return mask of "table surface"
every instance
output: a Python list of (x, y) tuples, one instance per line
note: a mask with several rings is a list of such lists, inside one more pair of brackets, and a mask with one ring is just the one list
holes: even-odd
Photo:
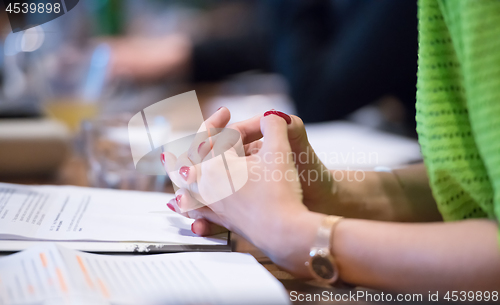
[[(233, 241), (235, 245), (235, 251), (240, 252), (249, 253), (255, 257), (266, 269), (282, 283), (289, 292), (294, 291), (303, 294), (320, 294), (324, 291), (328, 291), (336, 294), (353, 293), (362, 288), (344, 287), (338, 287), (322, 286), (318, 283), (312, 281), (306, 282), (295, 278), (290, 274), (282, 270), (276, 265), (260, 251), (250, 243), (245, 240), (241, 237), (233, 234)], [(25, 178), (27, 177), (0, 177), (0, 182), (26, 184), (40, 184), (65, 185), (88, 186), (86, 175), (86, 166), (84, 161), (80, 158), (76, 156), (72, 156), (61, 168), (59, 172), (50, 176)], [(297, 301), (292, 304), (327, 304), (334, 303), (329, 301), (305, 302)], [(165, 185), (165, 192), (173, 192), (172, 185)], [(348, 302), (351, 303), (367, 303), (365, 302)]]

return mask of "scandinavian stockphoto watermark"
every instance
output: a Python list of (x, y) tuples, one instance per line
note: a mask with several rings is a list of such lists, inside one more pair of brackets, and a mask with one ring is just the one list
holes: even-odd
[(133, 160), (137, 171), (150, 175), (169, 175), (176, 191), (180, 188), (186, 189), (198, 203), (188, 208), (190, 210), (219, 201), (232, 195), (244, 186), (248, 181), (259, 182), (298, 181), (303, 185), (309, 185), (316, 182), (351, 181), (364, 181), (365, 174), (364, 170), (329, 170), (323, 165), (322, 160), (332, 164), (354, 164), (359, 166), (377, 164), (379, 158), (376, 152), (369, 153), (352, 151), (345, 153), (333, 152), (316, 152), (309, 146), (297, 152), (274, 152), (258, 153), (261, 145), (256, 145), (251, 149), (246, 149), (239, 132), (230, 128), (217, 128), (208, 125), (203, 116), (194, 90), (164, 100), (149, 106), (134, 115), (128, 123), (128, 134)]
[(429, 291), (426, 293), (401, 293), (397, 294), (393, 293), (376, 292), (364, 290), (354, 290), (343, 293), (334, 292), (326, 290), (320, 293), (302, 293), (295, 291), (290, 291), (289, 298), (291, 302), (365, 302), (425, 302), (432, 302), (447, 301), (455, 302), (459, 301), (464, 302), (493, 302), (497, 303), (499, 300), (499, 291), (448, 291), (444, 292), (434, 291)]
[[(340, 152), (322, 152), (316, 153), (309, 145), (303, 150), (296, 152), (292, 151), (288, 152), (267, 152), (263, 154), (257, 154), (258, 150), (251, 151), (249, 152), (255, 156), (250, 163), (250, 181), (257, 182), (261, 181), (268, 182), (277, 182), (283, 180), (290, 182), (298, 180), (303, 184), (310, 185), (316, 182), (346, 181), (351, 182), (355, 181), (360, 182), (364, 180), (366, 176), (365, 171), (360, 169), (352, 170), (348, 167), (342, 170), (330, 170), (326, 168), (321, 160), (327, 160), (328, 164), (354, 164), (361, 167), (367, 165), (378, 164), (378, 152), (353, 152), (344, 153)], [(295, 169), (290, 169), (282, 170), (275, 165), (292, 163)]]
[[(245, 154), (241, 136), (237, 131), (229, 128), (215, 128), (206, 124), (201, 111), (195, 91), (190, 91), (164, 100), (147, 107), (133, 116), (130, 120), (128, 126), (129, 140), (133, 159), (136, 170), (143, 174), (156, 175), (168, 175), (172, 181), (176, 191), (180, 188), (187, 189), (193, 197), (199, 201), (197, 205), (190, 206), (189, 210), (213, 203), (228, 197), (243, 187), (248, 180), (248, 171), (247, 164), (244, 158)], [(200, 175), (199, 179), (205, 179), (207, 183), (199, 183), (195, 192), (188, 186), (197, 180), (201, 168), (205, 168), (204, 175)], [(164, 155), (165, 168), (160, 161)], [(201, 152), (205, 152), (203, 158), (199, 157)]]
[(370, 302), (387, 302), (396, 301), (401, 302), (405, 301), (410, 302), (420, 302), (424, 300), (424, 295), (419, 293), (413, 294), (393, 294), (381, 292), (376, 292), (376, 293), (363, 290), (351, 291), (344, 293), (337, 293), (326, 290), (320, 293), (300, 293), (296, 291), (290, 291), (290, 301), (295, 302), (297, 301), (302, 302)]

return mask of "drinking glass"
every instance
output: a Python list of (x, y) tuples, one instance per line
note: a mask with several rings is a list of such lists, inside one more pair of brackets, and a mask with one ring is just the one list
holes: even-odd
[[(88, 179), (91, 185), (95, 187), (116, 189), (149, 191), (163, 191), (167, 177), (166, 175), (146, 175), (136, 170), (133, 160), (130, 147), (128, 129), (128, 123), (133, 114), (122, 114), (115, 116), (110, 116), (87, 121), (82, 124), (83, 139), (84, 149), (87, 161), (88, 169)], [(162, 166), (160, 158), (145, 157), (145, 160), (141, 160), (145, 166), (157, 167)]]

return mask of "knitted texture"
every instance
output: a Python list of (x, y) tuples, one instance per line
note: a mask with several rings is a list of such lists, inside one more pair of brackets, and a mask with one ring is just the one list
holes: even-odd
[(476, 218), (500, 219), (500, 0), (419, 0), (419, 48), (416, 116), (419, 139), (434, 196), (440, 211), (445, 221)]

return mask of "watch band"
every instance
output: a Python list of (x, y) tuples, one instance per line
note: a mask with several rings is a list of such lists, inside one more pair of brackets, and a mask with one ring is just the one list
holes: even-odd
[(330, 244), (332, 232), (333, 232), (335, 227), (338, 223), (343, 217), (339, 216), (329, 215), (324, 218), (318, 230), (316, 238), (316, 242), (314, 246), (316, 248), (326, 249), (330, 250)]
[(318, 229), (315, 243), (311, 249), (309, 255), (310, 257), (306, 264), (314, 278), (319, 281), (326, 284), (333, 284), (339, 277), (338, 268), (334, 258), (332, 255), (333, 250), (330, 250), (332, 235), (335, 227), (343, 217), (337, 216), (326, 216), (322, 221)]

